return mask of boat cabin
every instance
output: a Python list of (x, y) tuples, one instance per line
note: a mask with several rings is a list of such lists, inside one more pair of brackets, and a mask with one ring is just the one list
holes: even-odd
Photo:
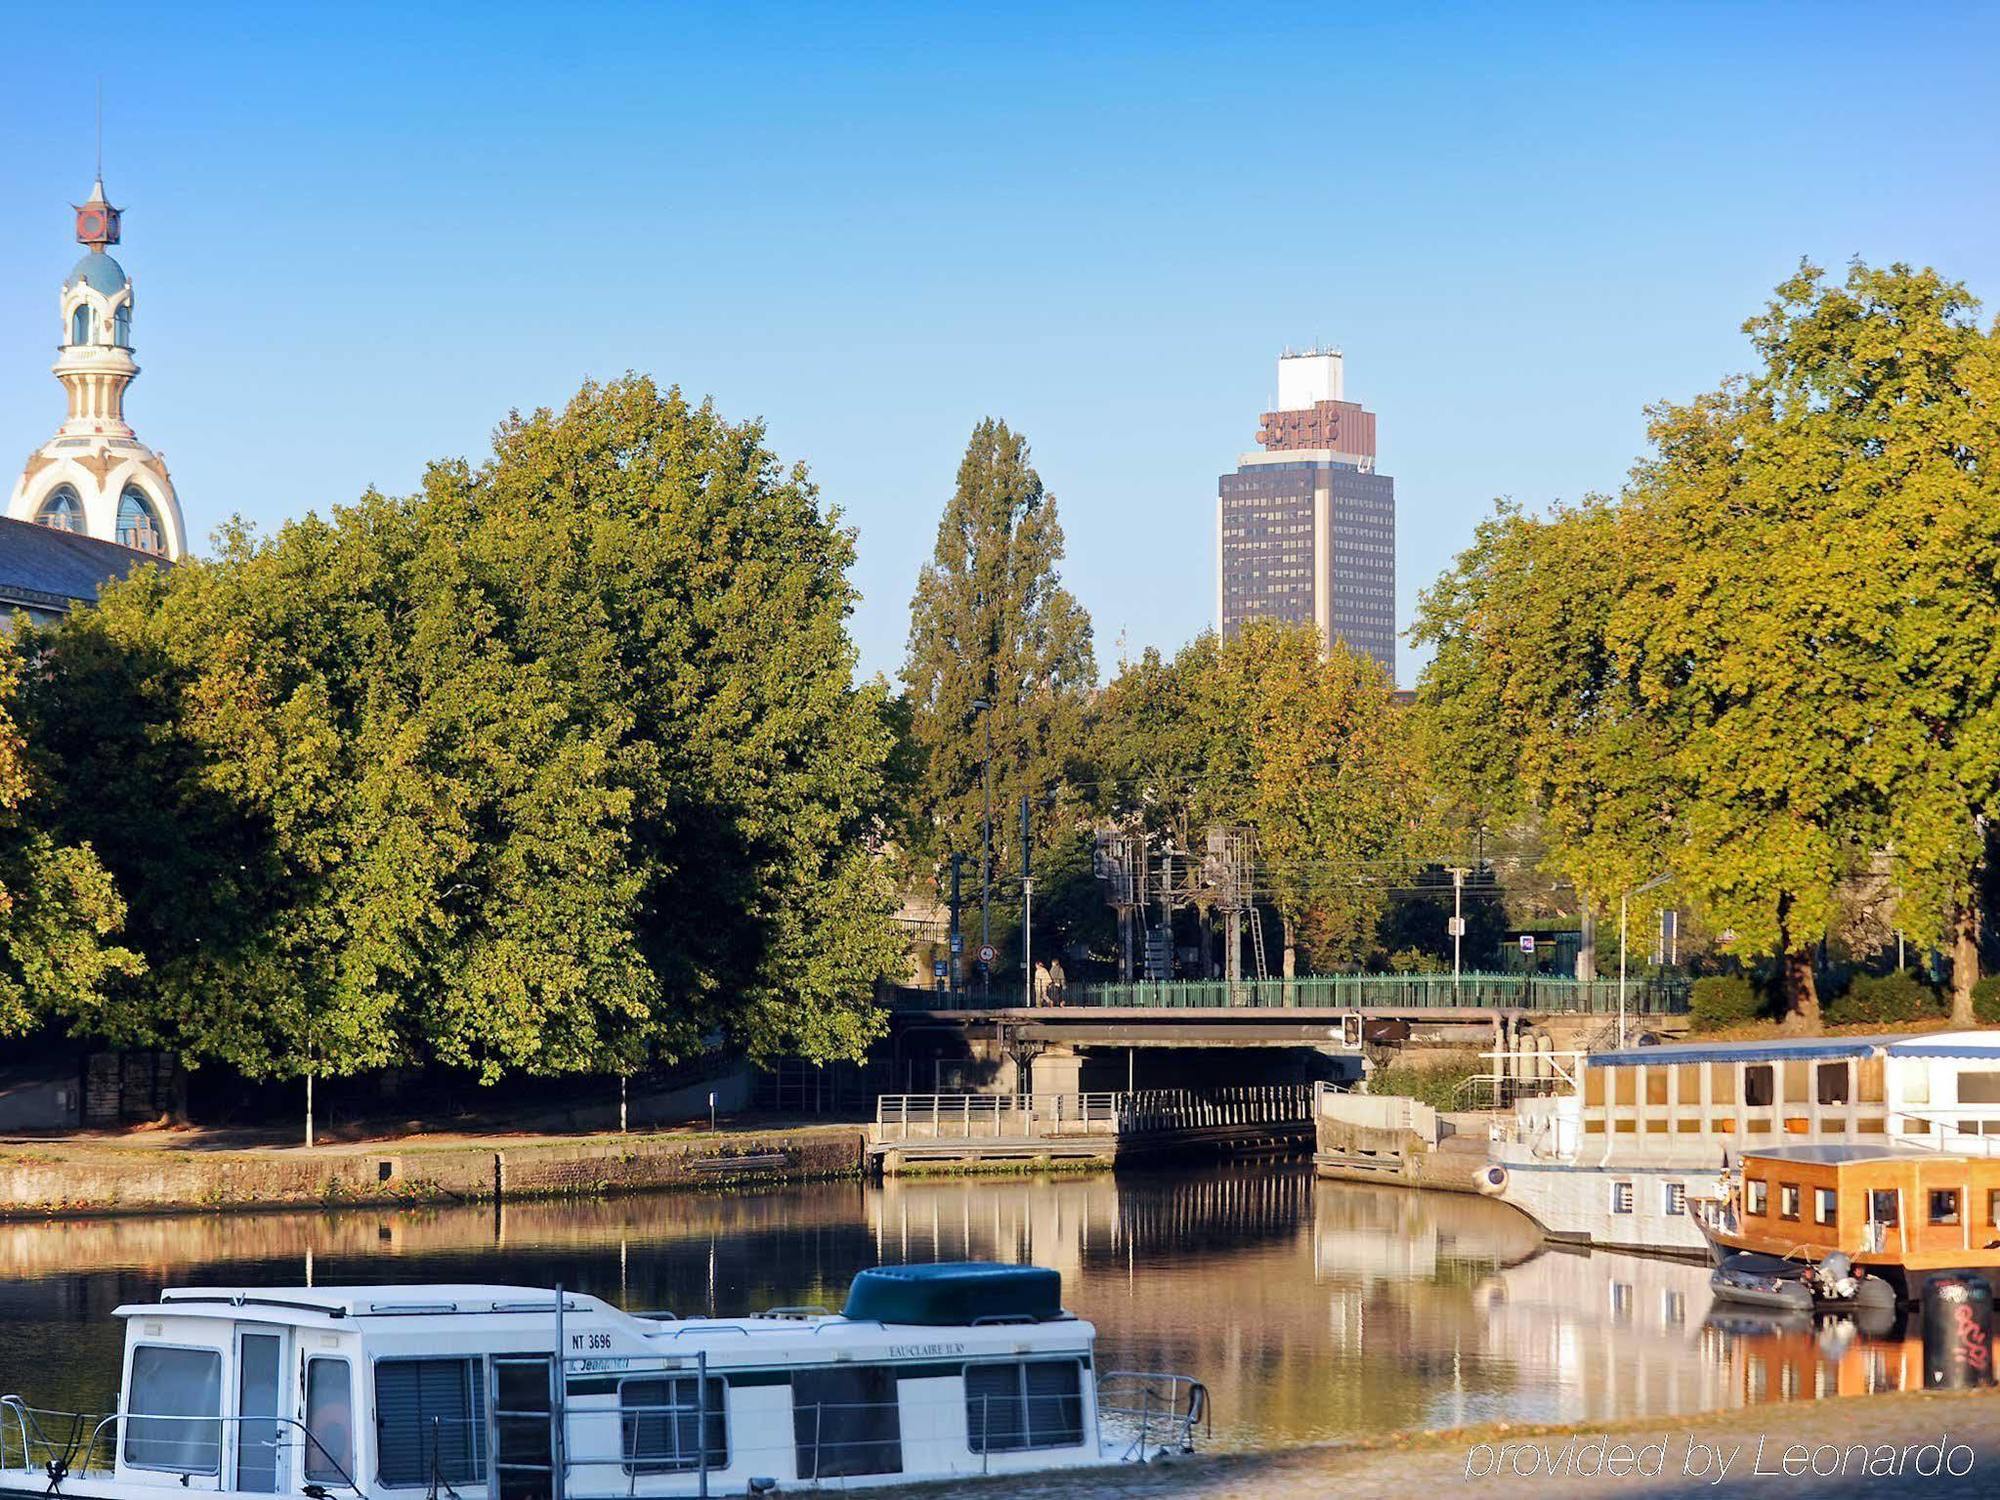
[(1825, 1143), (1745, 1153), (1724, 1241), (1732, 1247), (1786, 1256), (1798, 1250), (1813, 1262), (1836, 1250), (1873, 1269), (1898, 1268), (1918, 1272), (2000, 1265), (2000, 1158), (1948, 1154), (1908, 1147)]
[(1710, 1159), (1791, 1143), (1842, 1141), (1869, 1144), (1903, 1141), (1933, 1149), (2000, 1150), (2000, 1032), (1966, 1032), (1648, 1046), (1594, 1054), (1582, 1058), (1573, 1088), (1549, 1099), (1528, 1101), (1523, 1110), (1548, 1117), (1536, 1122), (1557, 1154), (1592, 1164), (1651, 1157)]
[[(1102, 1461), (1092, 1326), (1061, 1310), (1059, 1274), (1027, 1266), (909, 1266), (862, 1273), (842, 1314), (792, 1308), (735, 1320), (628, 1314), (592, 1296), (525, 1287), (472, 1285), (167, 1289), (156, 1302), (119, 1307), (126, 1324), (122, 1411), (104, 1419), (71, 1466), (64, 1495), (93, 1496), (187, 1489), (236, 1493), (489, 1498), (726, 1494), (1025, 1471)], [(6, 1465), (35, 1469), (35, 1415), (8, 1397)]]

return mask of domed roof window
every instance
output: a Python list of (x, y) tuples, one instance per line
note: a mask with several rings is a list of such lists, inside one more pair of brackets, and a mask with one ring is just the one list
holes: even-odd
[(76, 491), (66, 483), (55, 488), (42, 504), (35, 518), (37, 523), (55, 529), (81, 533), (84, 529), (83, 509)]
[(121, 497), (117, 517), (116, 540), (122, 545), (145, 552), (162, 553), (166, 552), (166, 541), (150, 501), (136, 486), (128, 486)]
[(65, 291), (83, 283), (106, 297), (116, 294), (127, 286), (127, 277), (119, 263), (109, 255), (99, 250), (93, 250), (76, 263), (65, 283)]
[(78, 304), (71, 314), (69, 341), (71, 345), (82, 345), (91, 342), (92, 320), (92, 310), (88, 302)]

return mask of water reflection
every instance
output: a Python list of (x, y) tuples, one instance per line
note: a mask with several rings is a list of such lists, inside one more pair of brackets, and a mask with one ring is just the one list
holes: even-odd
[(1920, 1379), (1920, 1364), (1900, 1328), (1868, 1334), (1843, 1325), (1772, 1325), (1711, 1312), (1704, 1267), (1624, 1255), (1546, 1252), (1526, 1219), (1488, 1199), (1317, 1182), (1296, 1166), (1270, 1163), (1133, 1176), (808, 1185), (742, 1196), (653, 1196), (592, 1203), (37, 1223), (0, 1226), (0, 1388), (25, 1391), (39, 1404), (102, 1407), (116, 1386), (121, 1329), (109, 1313), (120, 1302), (150, 1300), (162, 1285), (494, 1281), (574, 1287), (634, 1309), (732, 1313), (774, 1304), (839, 1306), (853, 1272), (879, 1262), (966, 1258), (1030, 1261), (1062, 1270), (1067, 1304), (1100, 1327), (1102, 1368), (1187, 1369), (1209, 1382), (1216, 1399), (1218, 1441), (1234, 1446), (1321, 1440), (1394, 1428), (1487, 1420), (1589, 1420), (1902, 1385)]

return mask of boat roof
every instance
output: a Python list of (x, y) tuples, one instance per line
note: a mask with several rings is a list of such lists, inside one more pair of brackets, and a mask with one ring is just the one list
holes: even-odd
[(2000, 1029), (1951, 1031), (1915, 1035), (1894, 1033), (1854, 1037), (1834, 1037), (1692, 1043), (1629, 1048), (1592, 1054), (1586, 1060), (1588, 1066), (1600, 1067), (1734, 1061), (1833, 1060), (1877, 1054), (1900, 1057), (2000, 1058)]
[(1912, 1146), (1852, 1143), (1821, 1143), (1765, 1148), (1747, 1148), (1741, 1153), (1745, 1160), (1752, 1158), (1811, 1164), (1839, 1165), (1878, 1161), (1898, 1161), (1917, 1160), (1936, 1163), (1994, 1159)]
[[(554, 1313), (556, 1293), (551, 1288), (490, 1284), (436, 1284), (400, 1285), (372, 1284), (330, 1287), (172, 1287), (161, 1290), (157, 1303), (125, 1304), (114, 1310), (119, 1317), (156, 1316), (168, 1310), (199, 1314), (206, 1308), (256, 1307), (285, 1309), (334, 1318), (352, 1317), (516, 1313)], [(590, 1295), (564, 1292), (563, 1303), (565, 1313), (622, 1313)]]

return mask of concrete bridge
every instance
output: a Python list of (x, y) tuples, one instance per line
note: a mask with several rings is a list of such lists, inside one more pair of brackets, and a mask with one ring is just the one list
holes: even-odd
[[(1562, 1030), (1561, 1048), (1616, 1027), (1621, 999), (1619, 984), (1516, 975), (1338, 976), (1262, 980), (1074, 985), (1059, 1005), (1010, 1005), (1008, 998), (905, 988), (891, 991), (890, 1075), (905, 1088), (1044, 1094), (1351, 1082), (1360, 1076), (1362, 1043), (1420, 1036), (1498, 1052), (1517, 1053), (1531, 1030)], [(1685, 988), (1674, 981), (1627, 984), (1621, 997), (1628, 1026), (1679, 1027), (1685, 1012)]]

